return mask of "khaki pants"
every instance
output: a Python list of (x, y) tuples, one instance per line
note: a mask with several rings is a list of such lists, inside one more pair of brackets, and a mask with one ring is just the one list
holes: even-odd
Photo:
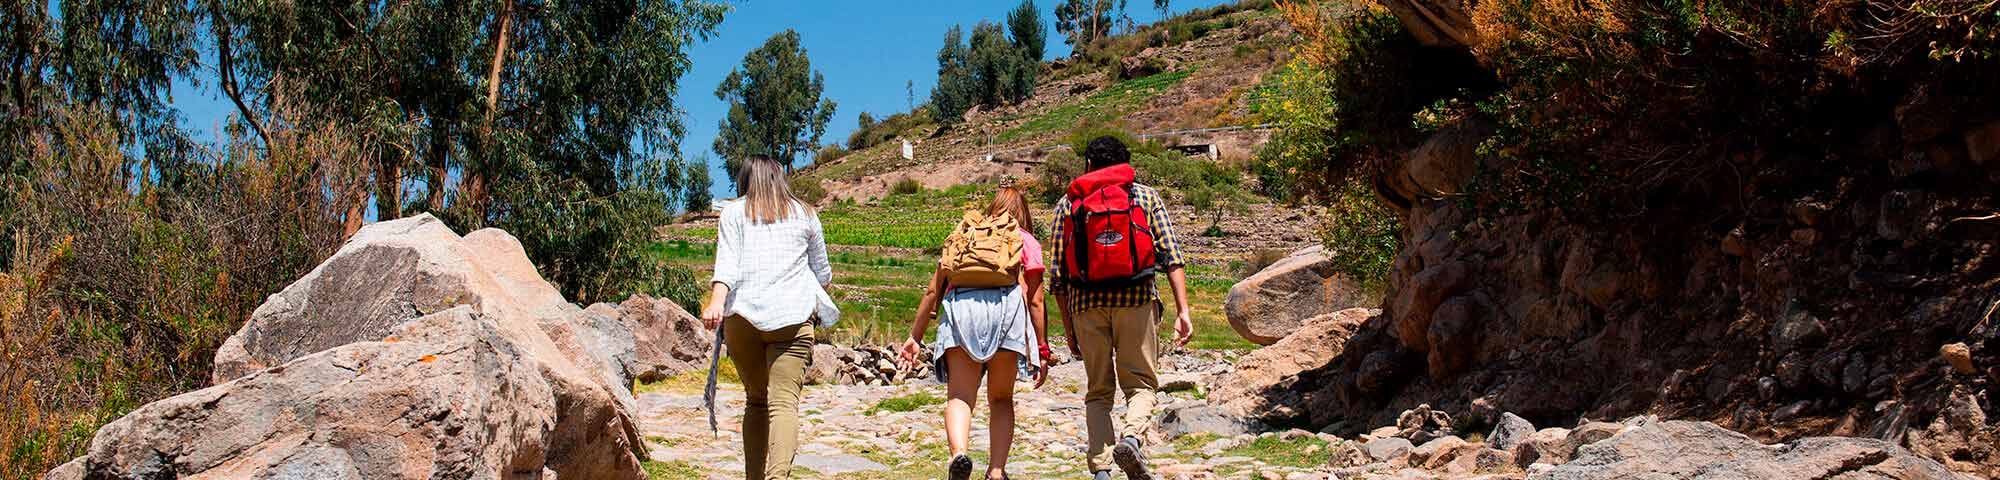
[(740, 316), (731, 316), (724, 321), (725, 343), (745, 388), (747, 404), (742, 426), (746, 475), (749, 480), (789, 479), (798, 445), (800, 391), (815, 340), (813, 326), (808, 322), (769, 332), (760, 331)]
[[(1072, 321), (1087, 374), (1088, 386), (1085, 396), (1088, 437), (1088, 464), (1091, 471), (1112, 469), (1110, 447), (1122, 436), (1140, 436), (1151, 423), (1158, 384), (1156, 370), (1160, 305), (1151, 303), (1137, 307), (1099, 308), (1078, 312)], [(1114, 397), (1122, 390), (1128, 411), (1115, 427), (1112, 416)]]

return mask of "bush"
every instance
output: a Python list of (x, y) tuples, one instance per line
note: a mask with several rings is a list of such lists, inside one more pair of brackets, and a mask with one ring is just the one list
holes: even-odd
[(800, 175), (794, 175), (789, 180), (790, 188), (795, 196), (801, 200), (814, 205), (820, 204), (828, 195), (818, 178)]
[(1398, 214), (1381, 204), (1367, 185), (1359, 182), (1349, 182), (1340, 189), (1338, 195), (1329, 203), (1320, 232), (1325, 250), (1336, 270), (1358, 280), (1366, 291), (1380, 292), (1385, 289), (1390, 269), (1401, 242), (1400, 235), (1402, 228)]
[(892, 185), (889, 192), (892, 195), (911, 195), (919, 193), (924, 190), (922, 183), (912, 178), (903, 178)]
[(851, 153), (848, 149), (839, 144), (829, 144), (823, 146), (815, 152), (814, 164), (833, 162)]
[(185, 162), (147, 162), (124, 153), (111, 114), (74, 107), (50, 113), (51, 129), (19, 140), (33, 145), (16, 176), (4, 180), (11, 194), (0, 222), (22, 240), (0, 279), (0, 385), (0, 453), (0, 478), (36, 478), (52, 466), (82, 454), (95, 429), (144, 403), (208, 385), (212, 353), (266, 297), (304, 274), (338, 246), (343, 237), (341, 217), (366, 199), (357, 167), (373, 157), (355, 145), (349, 132), (273, 129), (268, 154), (247, 148), (230, 150), (228, 156), (184, 158)]

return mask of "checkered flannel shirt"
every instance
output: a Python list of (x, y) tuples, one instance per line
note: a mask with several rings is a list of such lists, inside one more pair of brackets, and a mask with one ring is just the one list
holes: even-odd
[[(1154, 281), (1112, 290), (1087, 290), (1070, 288), (1066, 282), (1064, 268), (1053, 268), (1052, 293), (1068, 294), (1071, 312), (1078, 312), (1098, 308), (1136, 307), (1159, 301)], [(1176, 231), (1166, 212), (1166, 205), (1157, 190), (1143, 184), (1134, 184), (1133, 190), (1136, 203), (1145, 210), (1148, 222), (1154, 232), (1154, 246), (1156, 261), (1160, 273), (1183, 264)], [(1072, 211), (1069, 197), (1065, 196), (1057, 203), (1052, 231), (1052, 254), (1058, 266), (1065, 259), (1066, 223)]]

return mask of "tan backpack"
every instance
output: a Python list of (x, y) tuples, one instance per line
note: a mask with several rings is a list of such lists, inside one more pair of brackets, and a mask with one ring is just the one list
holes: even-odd
[(940, 258), (940, 266), (946, 271), (949, 282), (954, 288), (983, 288), (1013, 286), (1018, 283), (1017, 275), (1021, 267), (1023, 245), (1018, 226), (1011, 215), (1003, 214), (988, 216), (977, 210), (968, 210), (957, 228), (945, 241)]

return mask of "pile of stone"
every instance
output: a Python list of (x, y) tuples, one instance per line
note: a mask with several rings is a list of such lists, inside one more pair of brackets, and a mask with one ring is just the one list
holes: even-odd
[(638, 297), (617, 306), (577, 307), (539, 275), (515, 237), (494, 228), (459, 236), (433, 217), (421, 215), (364, 227), (327, 261), (267, 300), (217, 352), (212, 375), (217, 385), (147, 404), (98, 430), (86, 455), (48, 474), (50, 480), (93, 478), (502, 478), (645, 479), (641, 464), (649, 455), (634, 418), (633, 382), (687, 370), (707, 347), (690, 315), (671, 303)]
[(814, 347), (810, 364), (807, 371), (807, 384), (858, 385), (882, 386), (898, 384), (932, 378), (932, 370), (928, 353), (921, 354), (919, 361), (906, 365), (899, 361), (899, 356), (894, 348), (866, 346), (852, 348), (827, 344), (819, 344)]
[(1768, 445), (1708, 422), (1662, 421), (1653, 416), (1638, 416), (1619, 422), (1585, 422), (1572, 429), (1554, 428), (1537, 429), (1531, 422), (1510, 413), (1502, 414), (1483, 441), (1471, 441), (1451, 433), (1449, 416), (1423, 405), (1402, 414), (1397, 426), (1383, 427), (1340, 445), (1333, 455), (1332, 472), (1337, 478), (1520, 478), (1554, 480), (1621, 478), (1799, 478), (1970, 479), (1891, 443), (1873, 439), (1842, 437), (1815, 437)]

